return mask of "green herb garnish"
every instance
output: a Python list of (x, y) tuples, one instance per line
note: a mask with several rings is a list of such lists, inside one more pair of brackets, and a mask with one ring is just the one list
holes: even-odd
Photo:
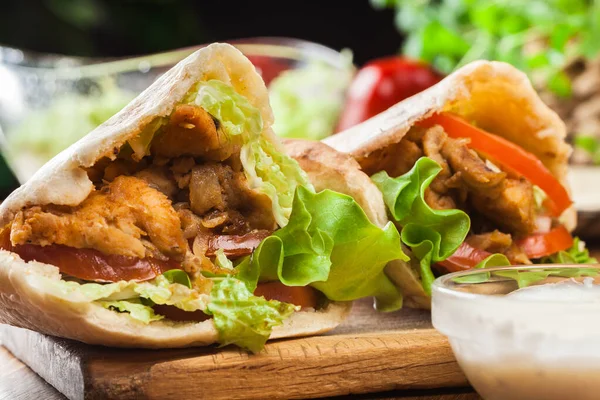
[(375, 8), (396, 8), (396, 26), (406, 37), (402, 51), (405, 55), (432, 63), (434, 67), (445, 73), (449, 73), (456, 68), (478, 59), (497, 60), (507, 62), (524, 71), (537, 83), (547, 87), (559, 96), (569, 96), (571, 92), (570, 81), (562, 69), (571, 58), (580, 57), (587, 59), (595, 58), (600, 51), (600, 1), (596, 0), (428, 0), (370, 0)]

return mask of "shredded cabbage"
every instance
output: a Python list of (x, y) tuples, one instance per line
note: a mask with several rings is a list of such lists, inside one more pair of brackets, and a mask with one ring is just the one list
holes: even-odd
[(277, 149), (274, 144), (262, 135), (263, 123), (260, 111), (249, 102), (246, 98), (239, 94), (230, 86), (215, 79), (199, 83), (198, 93), (191, 101), (203, 108), (219, 121), (227, 135), (234, 136), (241, 135), (242, 145), (240, 157), (249, 186), (265, 194), (271, 199), (273, 212), (276, 221), (281, 228), (286, 225), (289, 219), (294, 191), (297, 185), (310, 186), (307, 176), (295, 160)]

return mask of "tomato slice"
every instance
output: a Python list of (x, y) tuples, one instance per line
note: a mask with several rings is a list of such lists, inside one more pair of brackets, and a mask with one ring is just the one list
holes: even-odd
[(244, 235), (218, 235), (209, 237), (208, 248), (206, 252), (207, 257), (216, 255), (217, 250), (222, 249), (225, 255), (231, 258), (238, 258), (252, 253), (266, 237), (270, 236), (272, 232), (268, 230), (256, 230)]
[(571, 235), (564, 226), (560, 225), (546, 233), (542, 233), (534, 234), (518, 241), (517, 240), (517, 245), (524, 251), (528, 258), (533, 259), (553, 254), (557, 252), (565, 250), (569, 248), (573, 245), (573, 239)]
[(283, 302), (289, 303), (306, 308), (317, 308), (320, 301), (320, 293), (315, 289), (309, 286), (287, 286), (277, 281), (267, 282), (259, 283), (253, 294), (259, 296), (263, 296), (269, 300), (277, 300)]
[(42, 246), (29, 244), (13, 246), (10, 241), (10, 229), (4, 229), (0, 234), (0, 248), (6, 250), (14, 252), (20, 256), (24, 261), (36, 261), (57, 266), (60, 272), (83, 280), (101, 282), (116, 282), (120, 280), (144, 281), (152, 279), (168, 270), (181, 268), (180, 263), (173, 260), (162, 260), (150, 258), (142, 259), (117, 255), (108, 255), (93, 249), (81, 249), (60, 245), (54, 245)]
[[(286, 286), (280, 282), (266, 282), (258, 283), (257, 287), (253, 293), (257, 296), (263, 296), (268, 300), (276, 300), (300, 306), (303, 308), (317, 308), (320, 302), (320, 293), (312, 287), (292, 287)], [(153, 308), (156, 313), (164, 316), (168, 319), (174, 321), (191, 321), (200, 322), (211, 318), (211, 316), (206, 314), (202, 311), (198, 311), (190, 312), (182, 310), (174, 306), (166, 305), (154, 305)]]
[(488, 252), (474, 247), (465, 242), (463, 242), (455, 252), (445, 260), (437, 263), (439, 265), (445, 268), (449, 272), (455, 272), (469, 269), (474, 267), (486, 258), (492, 254)]
[(520, 174), (539, 187), (545, 192), (549, 200), (546, 204), (553, 216), (558, 217), (572, 204), (568, 192), (536, 156), (517, 145), (497, 135), (491, 134), (470, 124), (458, 116), (446, 113), (436, 114), (419, 124), (428, 128), (434, 125), (441, 125), (450, 138), (467, 138), (471, 140), (469, 147), (487, 155), (506, 169)]

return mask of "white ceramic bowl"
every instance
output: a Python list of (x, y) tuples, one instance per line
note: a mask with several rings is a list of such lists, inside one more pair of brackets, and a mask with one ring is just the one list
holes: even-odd
[[(454, 273), (438, 278), (432, 287), (432, 320), (434, 327), (448, 338), (457, 360), (472, 385), (484, 399), (528, 399), (600, 399), (600, 278), (600, 266), (585, 266), (584, 275), (593, 276), (572, 278), (582, 266), (539, 266), (495, 268)], [(520, 291), (515, 277), (535, 277), (539, 279)]]

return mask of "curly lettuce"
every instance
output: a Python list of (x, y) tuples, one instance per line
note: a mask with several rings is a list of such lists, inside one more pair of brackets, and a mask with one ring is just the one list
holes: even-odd
[(418, 160), (410, 171), (403, 175), (393, 179), (384, 171), (374, 174), (371, 178), (383, 194), (384, 200), (393, 218), (401, 228), (401, 238), (403, 243), (410, 247), (420, 263), (420, 273), (423, 287), (427, 293), (431, 294), (431, 284), (435, 278), (431, 270), (431, 264), (442, 261), (451, 256), (465, 239), (470, 229), (470, 219), (466, 213), (458, 209), (444, 210), (436, 210), (429, 207), (424, 198), (425, 191), (441, 170), (440, 166), (431, 159), (423, 157)]
[(316, 193), (300, 185), (296, 191), (293, 203), (293, 210), (288, 225), (264, 240), (252, 255), (238, 266), (237, 278), (243, 280), (250, 291), (254, 290), (259, 280), (277, 280), (288, 286), (313, 286), (333, 301), (348, 301), (370, 296), (375, 296), (378, 310), (387, 311), (396, 310), (402, 306), (402, 294), (384, 273), (384, 268), (389, 261), (408, 258), (401, 250), (399, 233), (392, 223), (380, 228), (371, 223), (360, 206), (349, 196), (328, 190)]
[(568, 249), (540, 259), (540, 263), (545, 264), (597, 264), (597, 259), (589, 255), (589, 250), (585, 247), (585, 243), (576, 236), (573, 241), (573, 245)]
[(244, 283), (237, 279), (230, 278), (216, 279), (210, 295), (211, 300), (205, 312), (213, 317), (214, 324), (219, 334), (219, 343), (223, 346), (230, 344), (234, 344), (256, 353), (260, 351), (270, 336), (274, 326), (283, 325), (283, 321), (299, 308), (294, 305), (273, 300), (267, 300), (263, 297), (254, 296)]

